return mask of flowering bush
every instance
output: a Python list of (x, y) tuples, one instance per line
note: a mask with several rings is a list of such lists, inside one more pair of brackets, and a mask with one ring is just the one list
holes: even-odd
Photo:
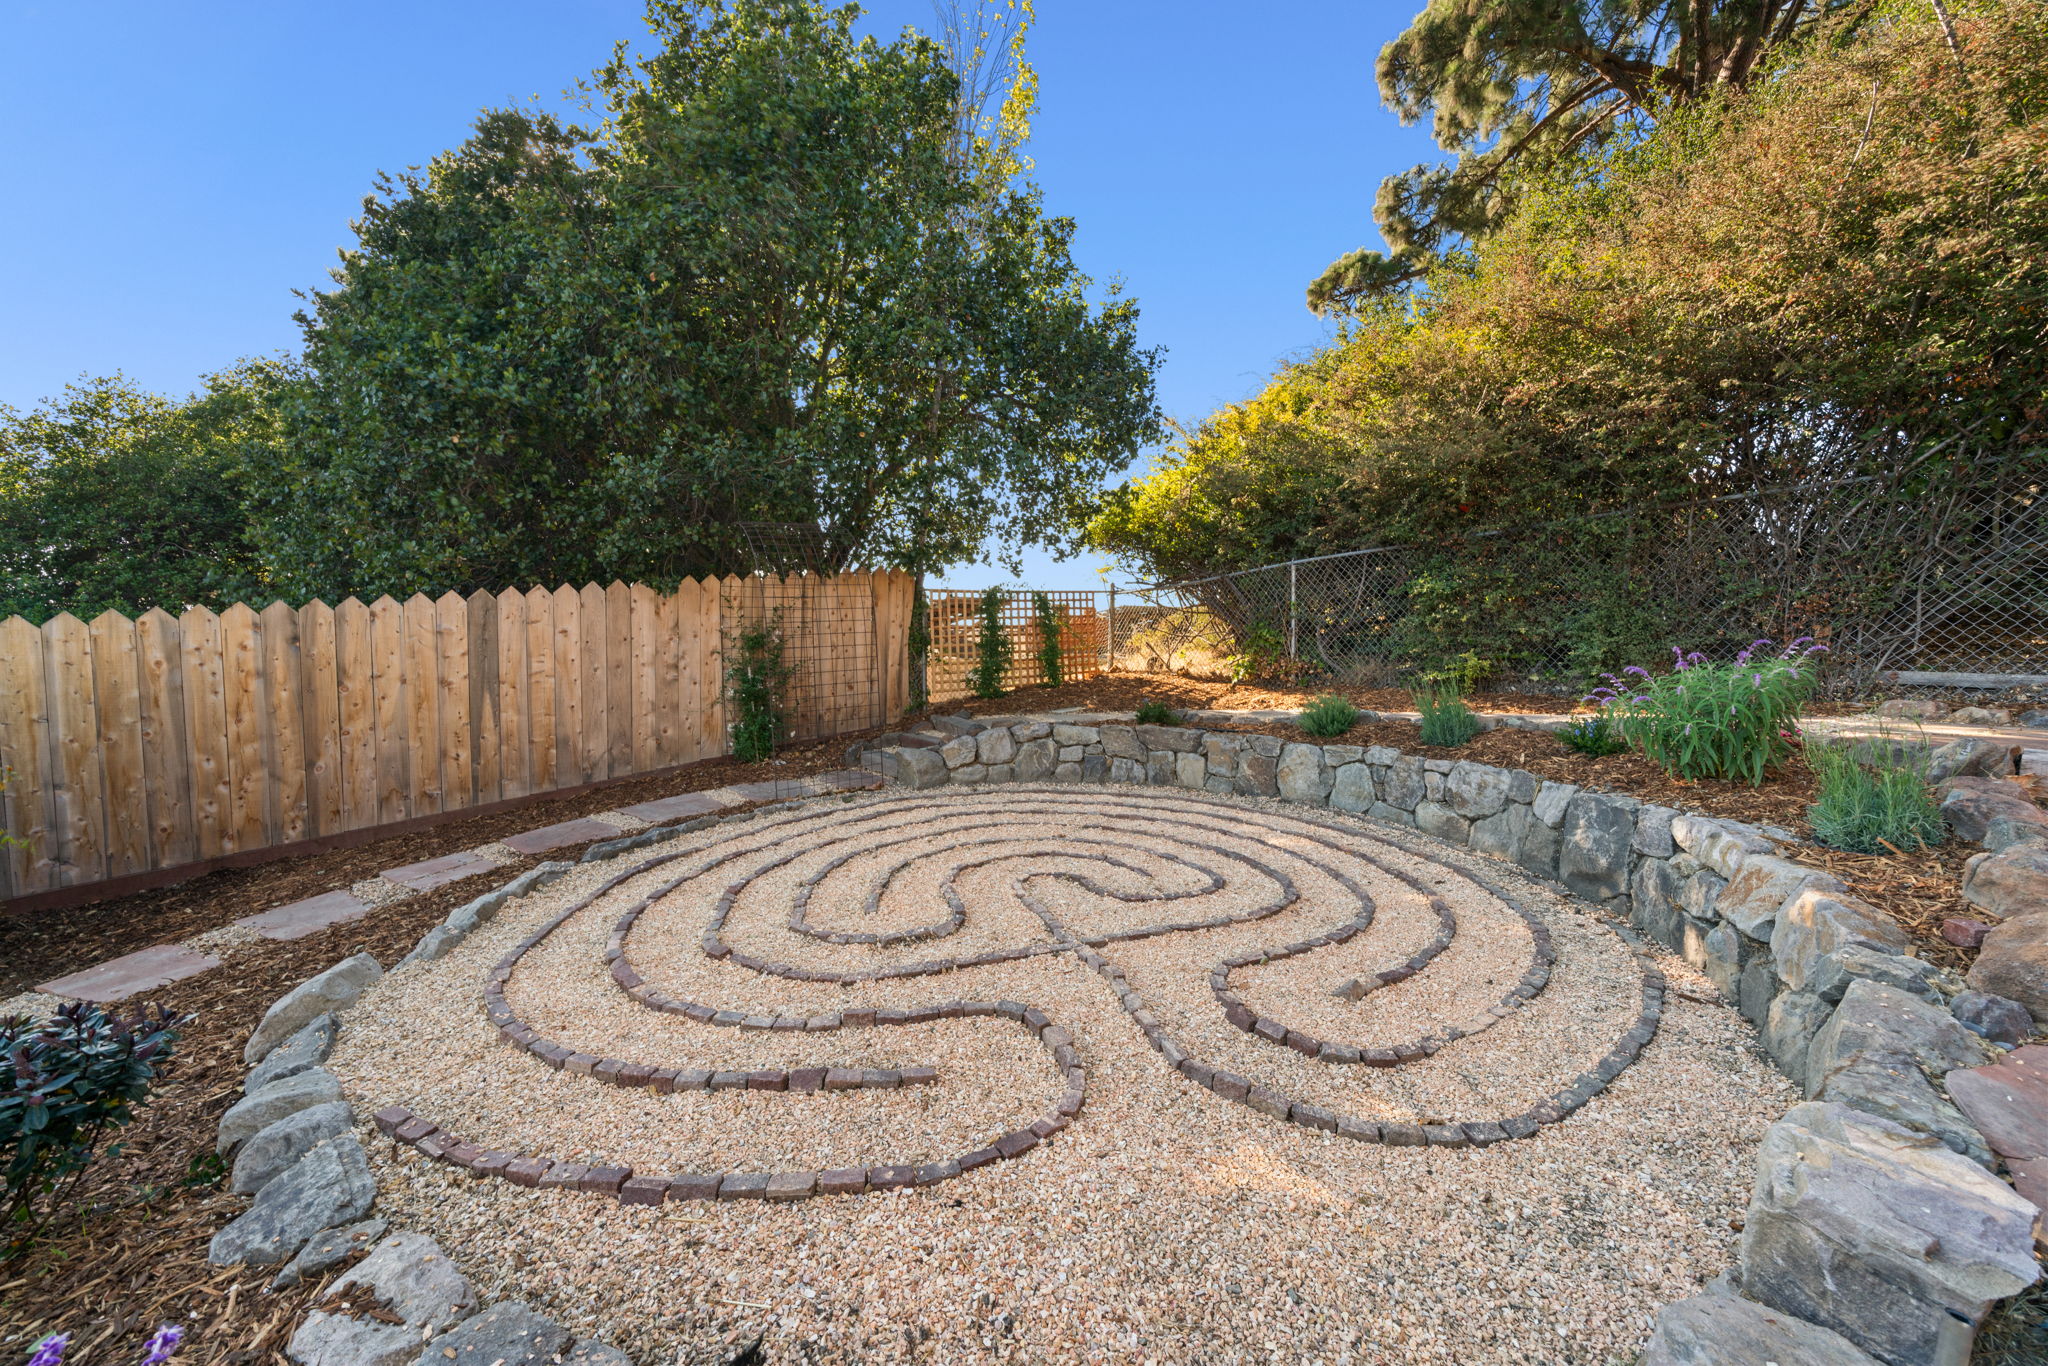
[(1728, 663), (1710, 663), (1702, 654), (1675, 648), (1672, 672), (1658, 675), (1631, 665), (1589, 695), (1626, 740), (1672, 776), (1680, 779), (1725, 778), (1761, 784), (1768, 768), (1782, 760), (1798, 742), (1797, 719), (1818, 680), (1816, 655), (1826, 650), (1803, 636), (1772, 657), (1761, 655), (1773, 642), (1759, 639)]
[[(184, 1330), (176, 1324), (164, 1324), (146, 1342), (140, 1366), (162, 1366), (174, 1356), (184, 1336)], [(62, 1366), (64, 1355), (70, 1345), (70, 1335), (66, 1332), (45, 1337), (36, 1344), (27, 1366)]]

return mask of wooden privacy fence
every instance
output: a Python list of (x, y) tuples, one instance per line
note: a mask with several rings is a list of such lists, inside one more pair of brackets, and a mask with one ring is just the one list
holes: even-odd
[[(928, 691), (935, 703), (970, 695), (968, 676), (977, 659), (982, 626), (980, 590), (928, 589), (927, 606), (930, 640), (927, 669)], [(1100, 672), (1104, 663), (1104, 617), (1099, 604), (1103, 594), (1093, 590), (1045, 591), (1061, 622), (1061, 660), (1066, 679), (1079, 679)], [(1006, 689), (1048, 682), (1038, 655), (1044, 641), (1031, 590), (1005, 590), (1000, 616), (1002, 628), (1011, 645), (1011, 658), (1003, 680)]]
[(667, 768), (727, 753), (721, 648), (732, 628), (792, 602), (803, 605), (784, 656), (811, 685), (798, 689), (797, 735), (822, 737), (893, 721), (908, 704), (907, 641), (913, 579), (899, 572), (832, 576), (685, 581), (673, 595), (633, 584), (344, 603), (148, 612), (134, 622), (111, 610), (88, 624), (64, 613), (37, 627), (16, 616), (0, 624), (0, 827), (19, 843), (0, 851), (0, 901), (168, 869)]

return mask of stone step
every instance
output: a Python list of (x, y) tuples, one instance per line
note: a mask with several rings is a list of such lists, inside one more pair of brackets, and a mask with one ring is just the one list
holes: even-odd
[(41, 984), (35, 989), (48, 994), (103, 1004), (114, 1003), (220, 966), (220, 959), (178, 945), (162, 944), (139, 950), (82, 971)]

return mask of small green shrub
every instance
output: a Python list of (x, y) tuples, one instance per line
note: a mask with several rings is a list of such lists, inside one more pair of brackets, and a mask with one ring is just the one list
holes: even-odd
[(1592, 716), (1575, 719), (1557, 733), (1561, 742), (1574, 751), (1589, 757), (1597, 758), (1627, 751), (1630, 745), (1608, 713), (1603, 711)]
[(1004, 696), (1003, 682), (1011, 661), (1012, 643), (1003, 628), (1001, 616), (1005, 595), (1001, 588), (991, 587), (983, 591), (980, 604), (981, 630), (977, 645), (975, 662), (969, 672), (968, 679), (975, 697), (987, 700)]
[(1270, 626), (1261, 625), (1252, 628), (1239, 639), (1236, 652), (1227, 657), (1232, 683), (1243, 683), (1249, 679), (1268, 675), (1274, 672), (1285, 651), (1285, 643), (1279, 632)]
[(1422, 682), (1438, 690), (1462, 696), (1476, 692), (1497, 672), (1498, 666), (1492, 661), (1483, 658), (1475, 651), (1468, 650), (1449, 658), (1437, 668), (1421, 675)]
[(115, 1017), (92, 1003), (78, 1002), (62, 1006), (51, 1019), (38, 1023), (24, 1016), (0, 1018), (0, 1176), (5, 1188), (6, 1253), (24, 1249), (93, 1160), (106, 1134), (131, 1122), (189, 1018), (160, 1010)]
[(1155, 700), (1147, 700), (1140, 703), (1135, 714), (1136, 722), (1140, 724), (1171, 726), (1181, 724), (1181, 718), (1176, 711), (1163, 702)]
[(788, 727), (788, 686), (796, 671), (786, 663), (780, 610), (764, 621), (742, 627), (729, 640), (724, 654), (730, 718), (730, 743), (733, 756), (747, 763), (770, 758)]
[(1316, 698), (1300, 712), (1297, 723), (1305, 733), (1320, 738), (1329, 738), (1345, 734), (1358, 720), (1360, 710), (1346, 698), (1339, 695), (1331, 694)]
[(1669, 674), (1653, 675), (1639, 666), (1628, 666), (1621, 676), (1612, 675), (1586, 699), (1598, 703), (1629, 742), (1673, 777), (1692, 781), (1704, 778), (1739, 779), (1755, 787), (1790, 752), (1797, 735), (1799, 715), (1817, 683), (1819, 646), (1802, 636), (1772, 658), (1755, 657), (1773, 642), (1759, 639), (1729, 663), (1709, 663), (1703, 655), (1674, 648), (1674, 668)]
[(1420, 687), (1412, 692), (1420, 716), (1420, 740), (1425, 746), (1456, 747), (1466, 743), (1482, 729), (1479, 720), (1454, 691)]
[(1941, 844), (1945, 830), (1938, 803), (1929, 788), (1924, 752), (1883, 745), (1816, 744), (1808, 747), (1806, 759), (1818, 782), (1818, 799), (1807, 811), (1817, 838), (1830, 846), (1859, 853), (1902, 852)]
[(1044, 678), (1041, 687), (1058, 687), (1064, 683), (1062, 645), (1064, 630), (1064, 619), (1044, 591), (1034, 591), (1032, 595), (1034, 613), (1040, 637), (1038, 656)]

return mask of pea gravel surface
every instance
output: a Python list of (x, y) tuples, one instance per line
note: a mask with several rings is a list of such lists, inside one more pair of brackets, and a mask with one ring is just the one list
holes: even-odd
[[(1000, 1017), (796, 1034), (714, 1027), (640, 1007), (612, 982), (602, 951), (621, 913), (672, 881), (627, 936), (628, 961), (666, 995), (750, 1014), (808, 1015), (960, 999), (1030, 1003), (1074, 1035), (1088, 1073), (1085, 1109), (1037, 1150), (928, 1187), (799, 1201), (622, 1205), (605, 1195), (485, 1181), (368, 1134), (385, 1214), (440, 1240), (489, 1299), (516, 1297), (649, 1363), (723, 1362), (756, 1341), (762, 1362), (1623, 1363), (1633, 1359), (1657, 1310), (1728, 1267), (1761, 1133), (1798, 1097), (1758, 1053), (1753, 1031), (1680, 961), (1657, 958), (1673, 987), (1656, 1037), (1602, 1095), (1535, 1137), (1474, 1149), (1388, 1147), (1278, 1122), (1192, 1084), (1154, 1053), (1107, 983), (1061, 944), (1173, 922), (1226, 922), (1098, 945), (1187, 1051), (1299, 1099), (1373, 1120), (1412, 1123), (1484, 1120), (1516, 1112), (1594, 1063), (1637, 1019), (1639, 963), (1600, 912), (1500, 863), (1332, 813), (1179, 790), (1065, 785), (826, 798), (716, 827), (633, 856), (672, 855), (570, 918), (520, 960), (504, 990), (519, 1016), (552, 1040), (589, 1052), (670, 1068), (935, 1067), (936, 1085), (814, 1093), (626, 1090), (560, 1071), (500, 1041), (481, 1010), (483, 978), (506, 952), (630, 865), (594, 863), (516, 901), (444, 959), (391, 972), (350, 1011), (332, 1064), (362, 1115), (396, 1103), (489, 1148), (650, 1171), (775, 1171), (942, 1161), (1050, 1110), (1064, 1084), (1046, 1048)], [(1226, 1022), (1208, 976), (1220, 960), (1320, 935), (1356, 916), (1370, 897), (1372, 927), (1348, 941), (1235, 971), (1231, 986), (1254, 1010), (1331, 1042), (1377, 1049), (1453, 1026), (1474, 1031), (1428, 1058), (1392, 1069), (1320, 1063)], [(847, 974), (1028, 946), (1044, 951), (1006, 962), (848, 984), (800, 981), (706, 957), (702, 938), (726, 889), (736, 888), (723, 934), (735, 950), (773, 963)], [(1440, 932), (1431, 893), (1450, 911), (1457, 934), (1423, 972), (1352, 1002), (1332, 988), (1397, 964)], [(1546, 990), (1498, 1018), (1487, 1011), (1531, 964), (1531, 930), (1508, 896), (1547, 925), (1557, 957)], [(944, 923), (961, 906), (959, 928), (906, 944), (831, 943), (818, 933), (891, 933)], [(791, 928), (792, 906), (805, 885), (806, 934)]]

